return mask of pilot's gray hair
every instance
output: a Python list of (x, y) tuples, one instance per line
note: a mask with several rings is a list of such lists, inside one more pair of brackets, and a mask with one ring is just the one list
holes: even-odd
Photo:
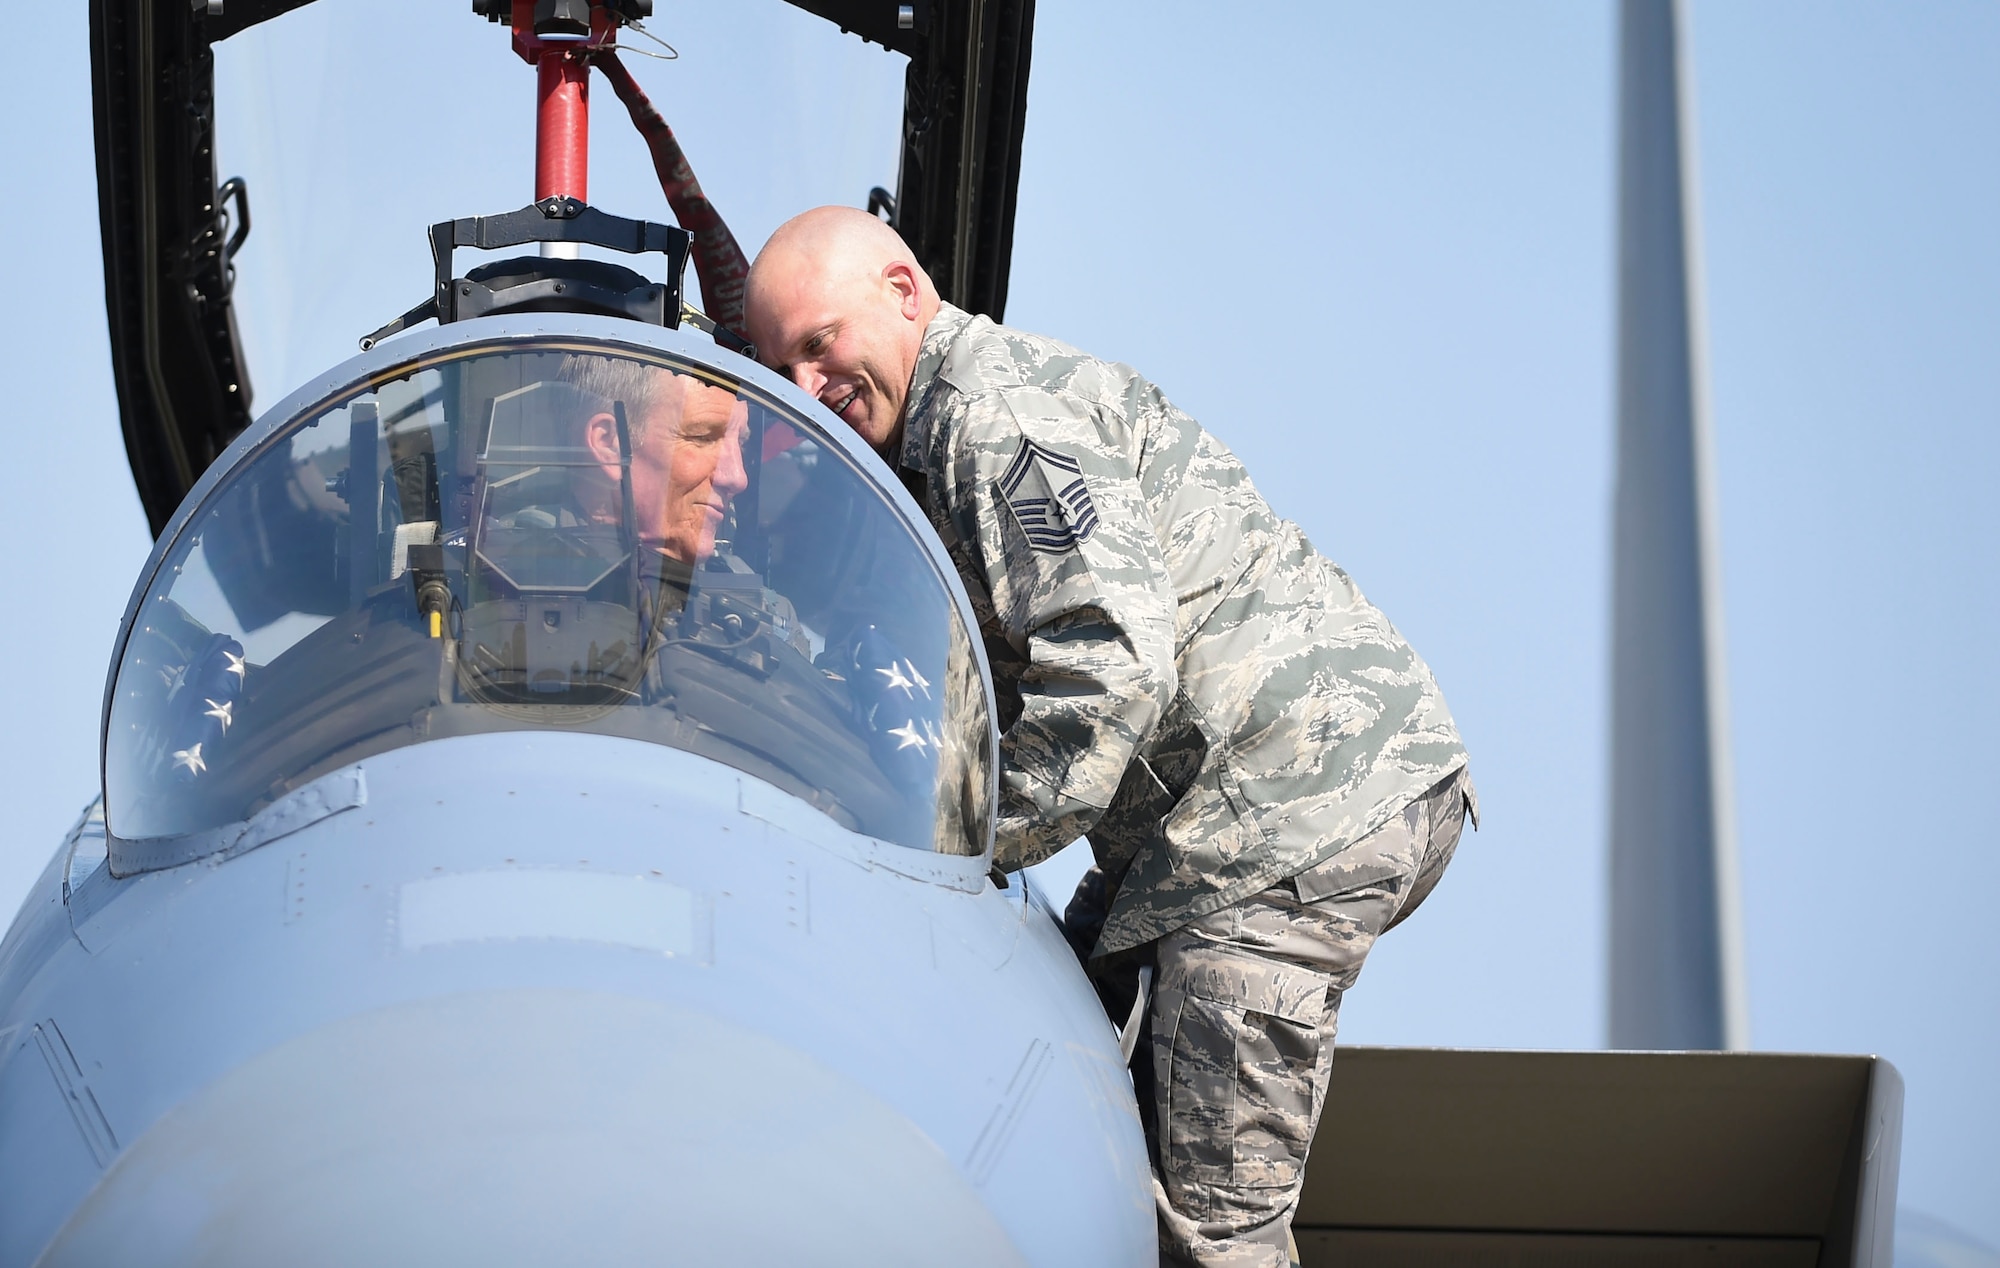
[(627, 358), (595, 354), (566, 354), (554, 375), (555, 380), (573, 387), (582, 395), (587, 416), (602, 412), (612, 412), (613, 402), (623, 401), (633, 443), (638, 444), (657, 406), (673, 403), (674, 375), (664, 367)]

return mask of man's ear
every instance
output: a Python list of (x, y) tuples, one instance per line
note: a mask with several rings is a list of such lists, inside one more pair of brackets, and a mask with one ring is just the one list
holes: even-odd
[(584, 443), (593, 460), (604, 467), (607, 475), (616, 478), (622, 467), (621, 454), (615, 418), (610, 412), (595, 414), (586, 422), (583, 433)]
[(906, 320), (915, 321), (920, 318), (922, 311), (922, 292), (914, 269), (907, 261), (895, 260), (885, 266), (883, 274), (885, 283), (896, 297), (900, 313)]

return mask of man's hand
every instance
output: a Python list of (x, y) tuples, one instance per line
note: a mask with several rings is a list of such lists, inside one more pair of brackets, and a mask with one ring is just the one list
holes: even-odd
[(1108, 881), (1101, 869), (1093, 865), (1083, 875), (1063, 914), (1062, 927), (1064, 935), (1081, 963), (1087, 964), (1108, 916), (1111, 897)]

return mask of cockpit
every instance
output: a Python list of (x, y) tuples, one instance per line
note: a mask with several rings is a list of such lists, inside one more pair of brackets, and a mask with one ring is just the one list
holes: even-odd
[(979, 659), (937, 556), (852, 453), (794, 405), (693, 355), (633, 342), (548, 334), (484, 335), (463, 327), (422, 351), (363, 359), (352, 381), (316, 392), (255, 438), (181, 520), (132, 616), (112, 687), (105, 747), (105, 807), (110, 832), (128, 841), (185, 836), (243, 821), (310, 781), (378, 753), (435, 739), (501, 730), (584, 731), (671, 746), (723, 763), (803, 801), (848, 830), (911, 848), (965, 856), (982, 852), (991, 814), (992, 730)]

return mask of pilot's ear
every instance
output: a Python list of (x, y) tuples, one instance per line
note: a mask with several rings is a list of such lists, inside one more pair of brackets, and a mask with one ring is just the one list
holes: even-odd
[(584, 425), (584, 443), (594, 461), (608, 468), (610, 473), (615, 474), (623, 464), (615, 417), (609, 411), (593, 415)]

